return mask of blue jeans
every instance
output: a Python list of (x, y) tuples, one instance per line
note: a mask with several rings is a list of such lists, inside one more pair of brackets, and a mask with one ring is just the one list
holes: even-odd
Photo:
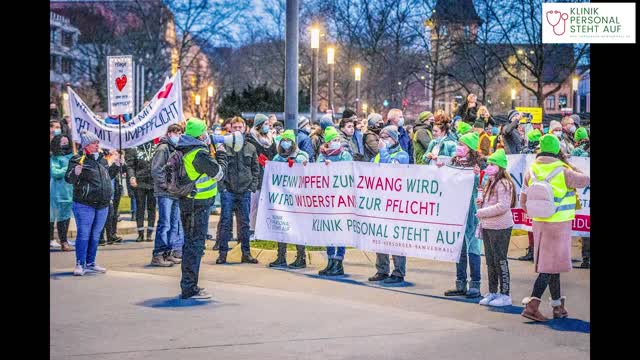
[(345, 247), (332, 247), (328, 246), (326, 251), (329, 259), (330, 258), (331, 260), (331, 258), (339, 260), (343, 260), (344, 258), (345, 251)]
[(232, 237), (232, 220), (233, 210), (236, 205), (238, 208), (238, 215), (237, 220), (239, 224), (240, 230), (238, 237), (241, 243), (242, 254), (246, 254), (250, 253), (250, 245), (249, 241), (250, 233), (249, 217), (250, 197), (251, 192), (235, 193), (228, 191), (222, 191), (221, 198), (223, 204), (221, 216), (220, 220), (221, 224), (221, 234), (220, 253), (225, 253), (229, 251), (228, 242)]
[(181, 267), (182, 273), (181, 284), (182, 298), (188, 298), (198, 293), (199, 289), (197, 285), (198, 281), (201, 258), (204, 254), (205, 242), (208, 228), (209, 210), (213, 202), (213, 198), (202, 200), (196, 200), (185, 198), (181, 198), (179, 202), (181, 218), (184, 231), (184, 241)]
[(100, 236), (106, 222), (109, 206), (99, 209), (79, 203), (73, 201), (72, 209), (75, 218), (77, 229), (77, 233), (75, 245), (76, 259), (76, 263), (83, 266), (95, 264), (96, 255)]
[(470, 253), (467, 252), (467, 241), (466, 236), (463, 240), (459, 261), (456, 265), (456, 280), (466, 282), (467, 278), (467, 256), (471, 274), (471, 281), (475, 281), (480, 282), (481, 280), (481, 256), (476, 254)]
[(172, 250), (180, 254), (182, 253), (182, 248), (184, 241), (184, 232), (181, 221), (178, 200), (167, 196), (160, 196), (156, 198), (158, 209), (158, 221), (156, 234), (154, 244), (153, 257), (170, 252)]

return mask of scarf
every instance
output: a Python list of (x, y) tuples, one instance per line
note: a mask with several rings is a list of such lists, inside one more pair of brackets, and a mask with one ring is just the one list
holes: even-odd
[(251, 136), (262, 146), (266, 148), (270, 147), (273, 142), (272, 138), (266, 135), (263, 135), (259, 134), (255, 128), (252, 128), (250, 132)]
[(340, 155), (343, 150), (342, 145), (340, 148), (336, 149), (330, 149), (327, 145), (329, 144), (326, 144), (322, 146), (321, 145), (320, 152), (327, 157)]

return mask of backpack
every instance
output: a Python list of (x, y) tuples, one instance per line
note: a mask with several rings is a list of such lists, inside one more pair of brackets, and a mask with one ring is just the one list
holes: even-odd
[(196, 182), (203, 174), (201, 174), (194, 181), (190, 180), (186, 172), (183, 159), (184, 153), (179, 150), (174, 150), (170, 155), (166, 163), (162, 169), (162, 174), (166, 181), (166, 191), (171, 195), (177, 197), (186, 197), (190, 195), (195, 195), (196, 190), (195, 186)]
[(544, 180), (538, 180), (538, 178), (532, 169), (530, 169), (530, 175), (533, 182), (526, 190), (525, 194), (527, 195), (526, 204), (527, 213), (530, 218), (548, 218), (552, 216), (556, 213), (556, 208), (554, 200), (554, 196), (552, 187), (549, 182), (562, 171), (565, 167), (559, 166), (552, 171)]

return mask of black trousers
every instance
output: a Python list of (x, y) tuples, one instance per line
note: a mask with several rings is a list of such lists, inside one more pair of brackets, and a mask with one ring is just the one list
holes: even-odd
[(156, 201), (152, 187), (151, 189), (137, 187), (135, 188), (136, 204), (136, 218), (137, 228), (139, 232), (145, 229), (144, 224), (144, 214), (146, 208), (147, 213), (148, 225), (147, 230), (152, 231), (155, 229)]
[(56, 228), (57, 226), (58, 235), (60, 242), (60, 243), (64, 243), (68, 242), (67, 237), (70, 220), (71, 219), (69, 219), (61, 221), (57, 221), (56, 223), (52, 222), (49, 223), (50, 241), (54, 240), (54, 224)]

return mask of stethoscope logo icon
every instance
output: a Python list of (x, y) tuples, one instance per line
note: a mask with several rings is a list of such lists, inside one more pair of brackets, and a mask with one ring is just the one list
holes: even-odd
[[(555, 10), (551, 11), (551, 10), (546, 13), (546, 19), (549, 24), (553, 27), (553, 30), (554, 34), (559, 36), (564, 34), (566, 30), (566, 21), (569, 17), (567, 13), (563, 13), (559, 11)], [(560, 23), (562, 21), (561, 29), (562, 31), (558, 33), (556, 28)], [(555, 21), (555, 23), (551, 20), (556, 18), (557, 15), (557, 21)], [(550, 15), (551, 15), (551, 19), (550, 19)]]

